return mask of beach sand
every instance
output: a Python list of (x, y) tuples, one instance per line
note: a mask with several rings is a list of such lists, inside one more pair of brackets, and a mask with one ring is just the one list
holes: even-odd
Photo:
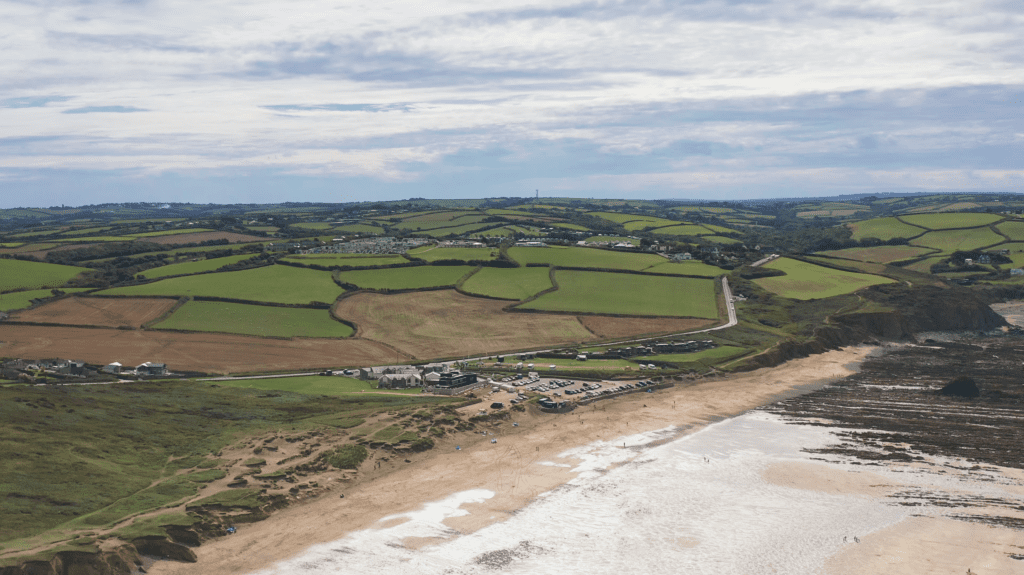
[[(719, 420), (734, 416), (798, 392), (809, 391), (845, 374), (875, 348), (853, 347), (788, 362), (781, 366), (726, 377), (700, 380), (650, 394), (638, 393), (582, 407), (569, 414), (553, 415), (536, 412), (513, 415), (518, 427), (506, 422), (491, 429), (495, 435), (467, 434), (439, 441), (435, 448), (406, 462), (393, 458), (384, 464), (377, 477), (352, 486), (335, 485), (327, 494), (276, 512), (269, 520), (240, 526), (236, 534), (210, 541), (197, 548), (198, 564), (159, 561), (148, 570), (155, 575), (209, 575), (248, 573), (296, 556), (312, 545), (338, 540), (353, 531), (377, 525), (381, 518), (416, 510), (454, 493), (477, 489), (493, 491), (494, 497), (462, 506), (469, 514), (447, 519), (444, 524), (461, 533), (469, 533), (507, 518), (545, 492), (573, 478), (571, 462), (557, 458), (564, 451), (599, 440), (609, 441), (643, 432), (675, 427), (685, 434)], [(829, 564), (835, 574), (881, 572), (876, 567), (890, 566), (877, 557), (895, 552), (908, 564), (935, 555), (933, 546), (960, 545), (974, 525), (953, 521), (958, 529), (948, 529), (949, 519), (906, 521), (882, 534), (866, 537), (859, 546), (845, 550)], [(866, 495), (883, 495), (898, 486), (867, 474), (854, 476), (812, 464), (795, 462), (792, 466), (778, 466), (765, 473), (768, 481), (797, 488)], [(418, 548), (435, 542), (431, 538), (402, 541), (407, 548)], [(999, 546), (1016, 532), (995, 529), (1002, 535), (988, 538)], [(979, 528), (980, 538), (991, 528)], [(918, 544), (924, 538), (932, 544)]]

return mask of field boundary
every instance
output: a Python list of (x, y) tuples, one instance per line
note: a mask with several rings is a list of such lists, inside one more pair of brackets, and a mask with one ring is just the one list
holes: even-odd
[[(256, 269), (276, 265), (272, 260), (262, 265), (240, 268), (236, 270), (231, 270), (219, 271), (224, 267), (235, 264), (228, 264), (214, 270), (203, 271), (190, 274), (180, 274), (165, 276), (154, 278), (145, 277), (140, 282), (136, 276), (137, 283), (131, 285), (145, 285), (168, 279), (204, 275), (218, 273), (224, 273), (232, 271), (241, 271), (251, 269)], [(137, 275), (145, 276), (145, 272), (151, 269), (157, 269), (171, 265), (178, 265), (176, 264), (165, 264), (167, 265), (153, 267), (138, 273)], [(246, 262), (254, 259), (260, 254), (253, 254), (253, 257), (242, 260), (236, 263)], [(192, 263), (190, 262), (178, 262), (181, 263)]]
[[(549, 266), (549, 276), (553, 287), (538, 293), (531, 297), (506, 306), (502, 311), (520, 313), (536, 313), (545, 314), (582, 316), (598, 316), (624, 318), (654, 318), (677, 319), (701, 319), (705, 320), (713, 318), (699, 318), (692, 316), (624, 314), (581, 311), (567, 311), (528, 309), (519, 308), (522, 306), (528, 304), (544, 295), (559, 290), (559, 285), (555, 275), (556, 270), (577, 271), (597, 271), (595, 270), (584, 270), (573, 268), (562, 268), (554, 266)], [(643, 275), (675, 278), (686, 277), (682, 276), (658, 274), (637, 274), (632, 275)], [(715, 283), (717, 278), (709, 278), (701, 276), (691, 278), (711, 281)], [(718, 308), (719, 316), (712, 321), (719, 320), (721, 316), (721, 310)], [(718, 300), (716, 287), (716, 294), (716, 304)]]
[[(904, 224), (924, 229), (928, 232), (939, 231), (954, 231), (975, 229), (989, 227), (1007, 221), (1006, 217), (1002, 217), (997, 221), (986, 224), (981, 224), (972, 226), (949, 228), (942, 228), (938, 229), (926, 228), (918, 224), (914, 224), (903, 219), (904, 216), (913, 215), (926, 215), (930, 213), (925, 212), (920, 214), (899, 214), (892, 217)], [(947, 214), (949, 215), (963, 213), (984, 213), (982, 212), (931, 212), (937, 214)], [(921, 234), (912, 238), (904, 238), (907, 239), (915, 239), (925, 234)]]
[(191, 301), (191, 297), (181, 297), (169, 310), (157, 318), (145, 323), (140, 327), (143, 329), (149, 329), (154, 325), (165, 320), (189, 301)]
[[(196, 301), (209, 301), (231, 303), (236, 303), (269, 307), (299, 308), (314, 309), (328, 309), (333, 303), (319, 302), (312, 302), (305, 304), (289, 304), (277, 302), (271, 302), (220, 297), (218, 296), (187, 296)], [(106, 298), (155, 299), (178, 299), (183, 296), (173, 296), (151, 295), (144, 296), (132, 295), (94, 294), (90, 294), (86, 297)]]

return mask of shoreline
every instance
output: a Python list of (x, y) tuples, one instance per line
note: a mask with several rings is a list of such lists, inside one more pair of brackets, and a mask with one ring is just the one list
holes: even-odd
[[(280, 510), (264, 521), (239, 526), (236, 534), (212, 540), (195, 549), (198, 563), (155, 562), (147, 571), (155, 575), (175, 575), (249, 573), (273, 567), (278, 562), (294, 558), (313, 545), (335, 541), (348, 534), (377, 524), (381, 519), (412, 512), (457, 493), (483, 489), (495, 495), (461, 506), (468, 514), (444, 520), (460, 536), (504, 520), (533, 501), (537, 497), (576, 477), (568, 460), (559, 461), (559, 454), (598, 441), (611, 441), (647, 432), (671, 430), (667, 441), (771, 403), (818, 389), (855, 371), (857, 365), (878, 348), (861, 345), (794, 360), (775, 367), (683, 384), (651, 394), (639, 393), (594, 403), (562, 416), (532, 412), (512, 415), (519, 427), (507, 422), (491, 426), (492, 436), (467, 434), (438, 441), (436, 447), (410, 463), (392, 462), (385, 473), (346, 489), (336, 483), (324, 495)], [(405, 546), (413, 548), (434, 543), (430, 541), (404, 541)]]

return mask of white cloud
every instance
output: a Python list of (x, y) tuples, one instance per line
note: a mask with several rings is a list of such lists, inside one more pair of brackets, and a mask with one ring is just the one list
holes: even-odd
[[(404, 162), (435, 163), (460, 150), (499, 145), (521, 152), (526, 141), (584, 140), (604, 154), (649, 155), (677, 140), (703, 140), (734, 149), (769, 148), (768, 157), (846, 149), (858, 141), (856, 121), (830, 126), (769, 119), (750, 109), (745, 120), (715, 118), (733, 102), (754, 98), (770, 101), (832, 93), (840, 106), (846, 92), (903, 90), (909, 100), (946, 87), (1020, 85), (1024, 62), (1019, 56), (1024, 17), (1007, 3), (967, 0), (941, 3), (911, 0), (727, 3), (600, 2), (593, 4), (518, 1), (425, 3), (402, 1), (355, 2), (222, 0), (202, 3), (161, 0), (140, 3), (86, 2), (7, 3), (0, 5), (1, 100), (67, 96), (36, 108), (0, 108), (0, 133), (9, 138), (61, 137), (60, 155), (0, 155), (0, 167), (59, 166), (104, 170), (124, 164), (147, 173), (205, 168), (235, 168), (257, 164), (317, 173), (370, 175), (392, 180), (412, 177), (395, 167)], [(1014, 134), (988, 124), (937, 126), (918, 124), (886, 127), (888, 140), (919, 150), (944, 149), (972, 142), (1016, 142)], [(663, 121), (648, 108), (682, 103), (706, 104), (707, 118)], [(131, 114), (61, 114), (69, 109), (145, 109)], [(324, 108), (331, 104), (383, 105), (384, 111), (339, 111)], [(433, 143), (410, 145), (403, 140), (430, 136)], [(713, 174), (694, 174), (690, 181), (717, 181)], [(317, 109), (273, 110), (266, 106), (304, 106)], [(877, 102), (878, 109), (895, 104), (890, 96)]]

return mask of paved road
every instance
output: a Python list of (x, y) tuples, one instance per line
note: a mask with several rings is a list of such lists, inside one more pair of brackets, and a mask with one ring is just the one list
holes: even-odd
[(750, 263), (750, 267), (758, 267), (762, 265), (780, 257), (778, 254), (772, 254), (768, 256), (751, 264)]

